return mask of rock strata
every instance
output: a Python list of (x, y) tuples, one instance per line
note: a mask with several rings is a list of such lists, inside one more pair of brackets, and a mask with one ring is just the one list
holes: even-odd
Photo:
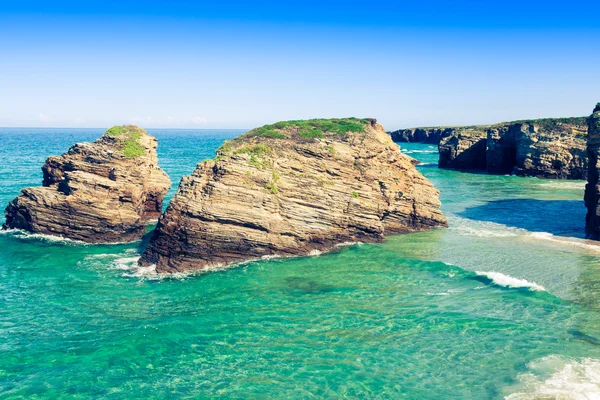
[(217, 152), (217, 158), (200, 163), (192, 175), (182, 179), (177, 193), (160, 219), (154, 234), (140, 261), (142, 265), (155, 264), (158, 272), (173, 272), (189, 270), (208, 270), (247, 260), (273, 256), (290, 256), (307, 255), (317, 251), (326, 251), (343, 242), (378, 242), (384, 240), (385, 235), (424, 230), (448, 224), (441, 212), (437, 189), (416, 170), (411, 159), (400, 153), (398, 147), (374, 119), (350, 119), (289, 121), (261, 127), (224, 144)]
[[(404, 130), (415, 134), (399, 134), (395, 131), (390, 133), (393, 139), (399, 141), (421, 141), (427, 143), (432, 143), (439, 138), (439, 167), (460, 170), (469, 170), (480, 169), (492, 174), (515, 174), (521, 176), (534, 176), (542, 178), (567, 179), (585, 179), (587, 175), (586, 141), (587, 123), (585, 118), (558, 118), (511, 122), (485, 126), (473, 126), (446, 128), (421, 128)], [(420, 130), (427, 133), (417, 134)]]
[(19, 229), (93, 243), (125, 242), (140, 239), (144, 233), (146, 221), (159, 217), (162, 210), (162, 202), (171, 184), (168, 175), (157, 166), (157, 140), (142, 129), (132, 125), (112, 127), (99, 139), (92, 143), (79, 143), (74, 145), (63, 155), (49, 157), (43, 167), (43, 186), (23, 189), (20, 195), (11, 202), (5, 210), (6, 218), (5, 229)]
[(487, 131), (480, 129), (468, 127), (466, 128), (458, 128), (454, 129), (452, 135), (442, 139), (438, 147), (439, 151), (439, 167), (443, 168), (467, 170), (486, 169), (486, 153)]
[(600, 150), (600, 103), (598, 103), (588, 121), (589, 130), (587, 140), (587, 152), (589, 159), (589, 165), (588, 180), (585, 190), (585, 204), (587, 209), (586, 222), (586, 237), (595, 240), (600, 240), (600, 184), (599, 180), (600, 174), (600, 160), (599, 156)]

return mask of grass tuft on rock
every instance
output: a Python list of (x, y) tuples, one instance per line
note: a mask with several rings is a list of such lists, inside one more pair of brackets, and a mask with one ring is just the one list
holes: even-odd
[(139, 139), (142, 137), (143, 129), (133, 125), (125, 125), (121, 126), (113, 126), (104, 133), (108, 136), (119, 140), (123, 156), (127, 158), (131, 158), (143, 156), (146, 152), (144, 147), (140, 144)]
[(316, 119), (283, 121), (253, 129), (242, 137), (264, 137), (280, 139), (291, 137), (298, 137), (304, 139), (314, 139), (323, 138), (329, 134), (332, 134), (344, 136), (351, 132), (365, 132), (365, 125), (369, 124), (369, 120), (354, 118), (338, 118), (334, 119)]

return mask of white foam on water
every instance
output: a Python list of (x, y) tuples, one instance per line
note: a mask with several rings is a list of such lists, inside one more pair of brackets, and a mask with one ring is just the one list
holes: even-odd
[(448, 216), (449, 224), (449, 230), (453, 231), (462, 236), (491, 237), (514, 237), (527, 234), (529, 232), (522, 229), (509, 227), (505, 225), (492, 222), (471, 220), (454, 216)]
[(535, 239), (551, 241), (565, 246), (572, 246), (582, 248), (596, 252), (600, 252), (600, 242), (570, 237), (556, 236), (550, 233), (546, 232), (531, 232), (528, 236)]
[(420, 162), (416, 165), (419, 166), (434, 165), (436, 165), (436, 163), (424, 162)]
[(568, 189), (585, 190), (586, 181), (575, 181), (577, 182), (569, 181), (563, 181), (557, 180), (555, 181), (540, 183), (539, 186), (541, 187), (557, 189)]
[(573, 359), (556, 355), (551, 355), (532, 362), (528, 366), (529, 372), (519, 375), (518, 379), (519, 383), (513, 387), (509, 388), (512, 393), (504, 398), (510, 400), (543, 399), (561, 399), (584, 400), (600, 399), (600, 360), (588, 358), (578, 359)]
[(323, 252), (319, 250), (314, 249), (312, 250), (307, 254), (310, 256), (319, 256), (323, 254)]
[(106, 245), (119, 245), (135, 243), (141, 240), (117, 242), (106, 242), (90, 243), (60, 236), (37, 233), (34, 233), (19, 229), (0, 229), (0, 234), (8, 234), (17, 238), (22, 239), (42, 240), (42, 241), (60, 244), (76, 246)]
[(282, 256), (275, 254), (271, 255), (265, 255), (260, 258), (263, 260), (268, 260), (282, 258)]
[(30, 239), (63, 244), (72, 245), (91, 245), (85, 242), (62, 237), (60, 236), (51, 235), (36, 233), (34, 233), (19, 229), (0, 229), (0, 234), (7, 234), (15, 237), (21, 239)]
[(438, 150), (411, 150), (401, 149), (402, 152), (406, 154), (417, 153), (438, 153)]
[(335, 247), (348, 247), (356, 245), (360, 245), (359, 246), (363, 244), (363, 242), (343, 242), (335, 245)]
[(524, 279), (515, 278), (504, 274), (499, 272), (489, 271), (490, 272), (482, 271), (475, 271), (476, 275), (484, 276), (492, 280), (494, 284), (501, 286), (512, 288), (529, 288), (529, 290), (538, 291), (547, 291), (543, 286), (539, 285), (534, 282), (530, 282)]

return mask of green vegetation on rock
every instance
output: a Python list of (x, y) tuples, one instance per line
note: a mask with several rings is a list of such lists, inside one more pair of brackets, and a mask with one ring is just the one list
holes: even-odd
[(107, 130), (105, 134), (110, 137), (115, 138), (120, 140), (121, 148), (124, 157), (131, 158), (142, 156), (145, 154), (145, 149), (139, 142), (139, 140), (142, 136), (143, 129), (133, 125), (126, 125), (122, 126), (115, 126)]
[(283, 139), (295, 135), (304, 139), (312, 139), (323, 138), (328, 134), (335, 134), (344, 136), (351, 132), (365, 132), (365, 125), (369, 124), (369, 120), (354, 118), (341, 118), (337, 119), (319, 119), (283, 121), (257, 128), (242, 136), (247, 137), (259, 137), (278, 138)]

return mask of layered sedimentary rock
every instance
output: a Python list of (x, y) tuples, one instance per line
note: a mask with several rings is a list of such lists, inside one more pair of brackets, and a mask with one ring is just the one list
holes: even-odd
[(452, 127), (425, 127), (421, 128), (416, 128), (402, 129), (390, 132), (389, 133), (394, 142), (417, 142), (431, 144), (439, 144), (442, 139), (450, 136), (455, 133), (456, 128)]
[(488, 131), (486, 156), (487, 162), (487, 172), (495, 174), (514, 174), (520, 176), (534, 176), (542, 178), (567, 179), (585, 179), (587, 175), (586, 141), (587, 125), (584, 119), (572, 119), (562, 120), (551, 119), (545, 120), (519, 122), (492, 126)]
[[(444, 132), (440, 137), (439, 146), (440, 157), (439, 167), (463, 170), (481, 169), (493, 174), (515, 174), (521, 176), (534, 176), (542, 178), (571, 179), (585, 179), (587, 175), (587, 163), (585, 138), (587, 130), (586, 118), (562, 118), (560, 119), (545, 119), (526, 121), (518, 121), (486, 126), (473, 126), (435, 129), (426, 128), (429, 133)], [(426, 137), (414, 135), (401, 137), (399, 141), (422, 141), (430, 144), (435, 135)], [(392, 138), (399, 138), (392, 133)], [(407, 131), (419, 131), (417, 129)]]
[(589, 165), (588, 180), (585, 190), (585, 204), (587, 209), (586, 222), (586, 237), (595, 240), (600, 240), (600, 184), (599, 180), (600, 174), (600, 103), (598, 103), (588, 121), (587, 152), (589, 159)]
[(167, 174), (158, 167), (156, 150), (157, 140), (138, 127), (132, 125), (112, 127), (99, 139), (92, 143), (80, 143), (73, 145), (64, 155), (49, 157), (43, 167), (43, 186), (23, 189), (20, 195), (11, 202), (5, 211), (6, 221), (4, 228), (23, 229), (32, 232), (59, 236), (91, 243), (125, 242), (141, 238), (145, 231), (145, 222), (158, 217), (162, 210), (162, 202), (171, 184)]
[(439, 167), (444, 168), (468, 170), (481, 169), (486, 169), (486, 153), (487, 131), (480, 129), (468, 127), (466, 128), (457, 128), (453, 131), (452, 135), (442, 139), (439, 145)]
[(412, 159), (400, 153), (398, 147), (374, 119), (353, 119), (289, 121), (261, 127), (226, 143), (218, 150), (216, 159), (201, 162), (192, 175), (182, 179), (177, 193), (160, 219), (154, 234), (140, 261), (142, 265), (155, 264), (158, 272), (172, 272), (188, 270), (208, 270), (233, 263), (268, 256), (293, 256), (310, 254), (315, 251), (326, 251), (343, 242), (376, 242), (384, 240), (385, 235), (430, 229), (437, 226), (446, 226), (446, 220), (441, 212), (437, 189), (415, 169)]

